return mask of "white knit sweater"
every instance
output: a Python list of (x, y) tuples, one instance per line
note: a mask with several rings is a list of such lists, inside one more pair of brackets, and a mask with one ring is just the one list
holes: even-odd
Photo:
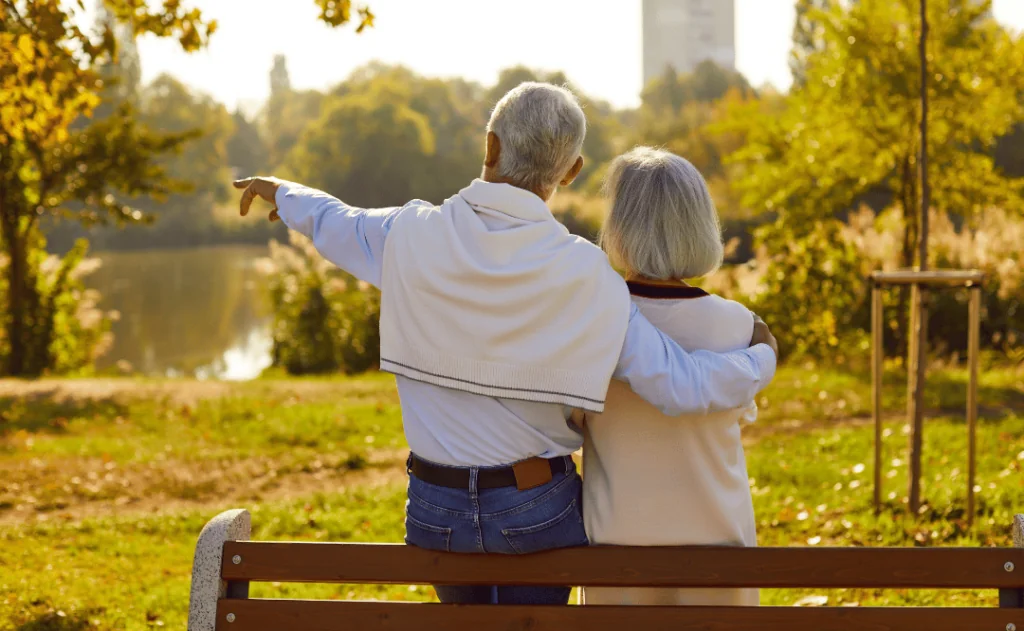
[[(411, 202), (396, 217), (385, 244), (380, 325), (382, 369), (420, 381), (488, 396), (560, 404), (597, 412), (603, 411), (606, 393), (622, 347), (631, 309), (628, 289), (597, 246), (571, 234), (554, 219), (545, 203), (533, 193), (505, 184), (493, 184), (477, 180), (438, 207), (425, 202)], [(487, 217), (502, 216), (503, 229), (492, 229)], [(510, 216), (515, 225), (507, 228)]]

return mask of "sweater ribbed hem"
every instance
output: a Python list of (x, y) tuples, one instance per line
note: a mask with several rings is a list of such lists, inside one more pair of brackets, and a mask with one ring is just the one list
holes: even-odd
[[(540, 368), (499, 365), (463, 359), (456, 360), (463, 370), (445, 370), (444, 364), (452, 363), (450, 358), (437, 358), (433, 361), (420, 361), (413, 365), (413, 360), (397, 361), (381, 356), (380, 370), (422, 382), (447, 388), (492, 397), (564, 405), (595, 413), (604, 412), (605, 397), (610, 379), (594, 376), (588, 388), (573, 387), (571, 382), (580, 381), (576, 374), (568, 375), (561, 371)], [(452, 377), (445, 374), (473, 375), (472, 379)], [(474, 364), (467, 370), (467, 364)]]

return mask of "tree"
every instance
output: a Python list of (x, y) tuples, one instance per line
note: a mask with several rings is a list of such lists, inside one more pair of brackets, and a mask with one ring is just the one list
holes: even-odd
[(271, 91), (263, 115), (263, 136), (266, 140), (269, 154), (268, 162), (271, 167), (276, 167), (284, 163), (285, 158), (295, 145), (308, 125), (320, 117), (322, 109), (324, 94), (314, 90), (296, 91), (292, 88), (286, 65), (286, 58), (282, 55), (276, 55), (269, 77)]
[(658, 115), (677, 113), (689, 102), (711, 103), (724, 97), (727, 93), (732, 92), (744, 97), (752, 96), (754, 92), (745, 77), (737, 71), (723, 68), (709, 59), (699, 63), (691, 73), (679, 73), (671, 67), (667, 67), (660, 77), (654, 79), (644, 87), (641, 96), (643, 108)]
[[(138, 105), (138, 99), (141, 86), (141, 62), (132, 29), (128, 24), (118, 22), (113, 14), (105, 5), (102, 0), (95, 0), (97, 17), (96, 28), (98, 32), (112, 32), (118, 49), (116, 55), (110, 55), (100, 62), (99, 73), (103, 83), (102, 100), (93, 112), (91, 118), (102, 119), (110, 116), (120, 104), (129, 103), (134, 107)], [(78, 124), (84, 126), (89, 119), (79, 119)]]
[[(7, 258), (3, 325), (6, 349), (3, 371), (15, 375), (36, 375), (54, 365), (52, 345), (56, 304), (62, 292), (44, 286), (34, 254), (42, 245), (37, 221), (43, 215), (68, 215), (84, 222), (129, 222), (142, 220), (142, 212), (118, 201), (123, 196), (158, 195), (170, 192), (174, 187), (155, 157), (179, 148), (185, 136), (153, 134), (137, 123), (131, 103), (120, 104), (108, 117), (81, 124), (95, 114), (103, 87), (101, 67), (118, 58), (118, 40), (109, 24), (95, 38), (79, 28), (76, 10), (82, 10), (85, 1), (67, 2), (59, 0), (0, 0), (0, 240)], [(148, 3), (137, 0), (104, 0), (116, 23), (130, 26), (132, 36), (144, 34), (175, 38), (185, 50), (194, 50), (205, 44), (217, 25), (178, 0)], [(337, 26), (353, 19), (350, 0), (316, 0), (322, 19)], [(372, 25), (373, 15), (363, 8), (359, 28)]]
[(228, 155), (228, 142), (233, 132), (233, 119), (224, 106), (207, 95), (196, 92), (169, 75), (160, 75), (141, 91), (138, 120), (148, 128), (190, 137), (177, 152), (159, 156), (155, 161), (172, 180), (184, 184), (164, 197), (143, 196), (132, 200), (133, 205), (159, 224), (159, 230), (148, 230), (143, 234), (136, 230), (105, 235), (109, 241), (125, 243), (130, 240), (136, 243), (179, 241), (201, 242), (213, 233), (214, 219), (211, 209), (228, 201), (231, 196), (229, 185), (232, 176)]
[(308, 129), (286, 160), (285, 168), (288, 175), (315, 187), (334, 192), (356, 205), (374, 207), (404, 203), (413, 197), (416, 190), (422, 187), (428, 161), (435, 153), (435, 138), (427, 118), (393, 95), (354, 94), (329, 100), (320, 119)]
[[(750, 143), (732, 157), (745, 166), (748, 174), (737, 183), (749, 205), (813, 220), (830, 217), (846, 208), (863, 193), (879, 188), (891, 193), (904, 214), (907, 233), (902, 264), (913, 265), (914, 222), (920, 86), (915, 29), (917, 1), (863, 0), (846, 6), (837, 2), (829, 11), (812, 13), (826, 28), (821, 51), (807, 57), (807, 83), (793, 89), (780, 116), (765, 115), (734, 120), (733, 127), (749, 130)], [(930, 7), (932, 31), (928, 49), (934, 78), (928, 87), (933, 121), (929, 151), (933, 182), (933, 205), (938, 209), (968, 217), (987, 204), (1018, 207), (1021, 183), (998, 171), (991, 156), (994, 141), (1024, 116), (1018, 96), (1024, 88), (1024, 39), (1013, 37), (988, 16), (991, 3), (972, 0), (932, 0)]]
[(415, 150), (409, 154), (410, 168), (415, 168), (413, 196), (439, 203), (479, 174), (483, 158), (482, 132), (486, 122), (484, 111), (480, 106), (483, 89), (477, 84), (458, 79), (444, 79), (423, 77), (404, 67), (372, 63), (357, 70), (344, 82), (332, 90), (332, 95), (344, 98), (359, 96), (378, 102), (400, 103), (426, 118), (433, 140), (434, 149), (430, 160), (419, 159)]
[[(651, 81), (644, 90), (636, 124), (632, 125), (631, 143), (660, 146), (689, 160), (701, 171), (708, 183), (719, 210), (723, 215), (736, 217), (742, 213), (741, 205), (729, 185), (736, 169), (724, 164), (726, 156), (741, 148), (745, 141), (745, 133), (715, 133), (718, 124), (733, 111), (752, 101), (756, 94), (742, 74), (719, 67), (713, 61), (704, 61), (690, 74), (678, 74), (670, 67), (659, 77)], [(770, 95), (765, 98), (772, 101), (776, 98)]]
[[(880, 191), (894, 200), (905, 229), (899, 265), (913, 267), (915, 258), (920, 101), (917, 0), (861, 0), (855, 3), (827, 3), (827, 9), (807, 9), (807, 18), (820, 27), (820, 36), (802, 61), (806, 80), (793, 88), (778, 112), (739, 111), (724, 128), (747, 135), (748, 143), (729, 158), (743, 173), (735, 182), (746, 206), (778, 214), (778, 221), (766, 229), (811, 247), (824, 247), (829, 241), (813, 238), (820, 224), (837, 221), (855, 202), (869, 192)], [(989, 17), (991, 3), (974, 0), (930, 0), (929, 70), (930, 136), (928, 155), (932, 185), (932, 209), (971, 220), (987, 205), (1021, 208), (1021, 182), (998, 170), (992, 157), (993, 142), (1024, 117), (1020, 96), (1024, 87), (1024, 39), (1012, 36)], [(811, 294), (831, 297), (812, 305), (839, 322), (844, 317), (832, 306), (832, 295), (821, 286)], [(786, 274), (784, 253), (778, 253), (776, 273)], [(848, 283), (843, 291), (860, 291)], [(771, 236), (762, 233), (762, 244)]]
[(808, 58), (824, 50), (824, 26), (819, 18), (832, 6), (834, 0), (797, 0), (796, 15), (792, 37), (793, 44), (790, 53), (789, 65), (795, 86), (803, 86), (806, 82), (806, 71)]
[[(49, 367), (56, 295), (41, 286), (39, 270), (32, 267), (32, 250), (38, 241), (38, 217), (67, 210), (74, 201), (86, 204), (76, 213), (86, 222), (110, 217), (127, 222), (141, 217), (132, 209), (117, 202), (113, 190), (133, 194), (166, 192), (167, 180), (153, 159), (156, 154), (175, 148), (181, 138), (152, 136), (135, 123), (129, 104), (122, 105), (107, 118), (79, 130), (71, 127), (81, 117), (90, 115), (99, 103), (97, 86), (102, 87), (99, 66), (116, 55), (116, 40), (109, 28), (96, 43), (78, 28), (66, 4), (53, 0), (23, 3), (4, 0), (0, 38), (0, 180), (0, 232), (7, 257), (7, 308), (4, 319), (7, 342), (6, 373), (15, 375), (37, 374)], [(201, 45), (213, 27), (202, 22), (198, 12), (188, 13), (173, 2), (151, 13), (142, 6), (136, 14), (126, 1), (107, 5), (119, 17), (134, 13), (138, 32), (150, 31), (159, 36), (177, 36), (185, 48)]]
[(227, 142), (227, 156), (228, 164), (239, 177), (263, 172), (268, 167), (268, 149), (258, 127), (243, 114), (240, 110), (236, 110), (232, 116), (233, 127), (231, 135)]

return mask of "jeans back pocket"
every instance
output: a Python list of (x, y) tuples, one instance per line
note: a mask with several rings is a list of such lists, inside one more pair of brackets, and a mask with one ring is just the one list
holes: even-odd
[(502, 529), (502, 533), (510, 546), (519, 554), (525, 554), (566, 547), (587, 546), (589, 543), (576, 499), (574, 499), (556, 516), (544, 522), (531, 526)]
[(415, 519), (407, 513), (406, 518), (406, 530), (405, 543), (411, 545), (429, 550), (449, 552), (452, 529), (447, 527), (434, 526)]

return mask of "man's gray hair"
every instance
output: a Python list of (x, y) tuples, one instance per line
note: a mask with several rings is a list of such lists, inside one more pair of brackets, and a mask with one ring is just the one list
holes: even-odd
[(495, 106), (486, 130), (497, 135), (502, 145), (496, 173), (519, 187), (535, 191), (555, 187), (564, 177), (581, 154), (586, 131), (586, 118), (576, 97), (569, 89), (544, 83), (526, 82), (508, 92)]
[(687, 160), (669, 152), (648, 147), (637, 147), (612, 162), (604, 189), (612, 202), (611, 210), (601, 232), (600, 241), (612, 262), (630, 274), (651, 279), (674, 280), (702, 277), (718, 269), (723, 261), (724, 251), (718, 215), (704, 179), (698, 170)]

